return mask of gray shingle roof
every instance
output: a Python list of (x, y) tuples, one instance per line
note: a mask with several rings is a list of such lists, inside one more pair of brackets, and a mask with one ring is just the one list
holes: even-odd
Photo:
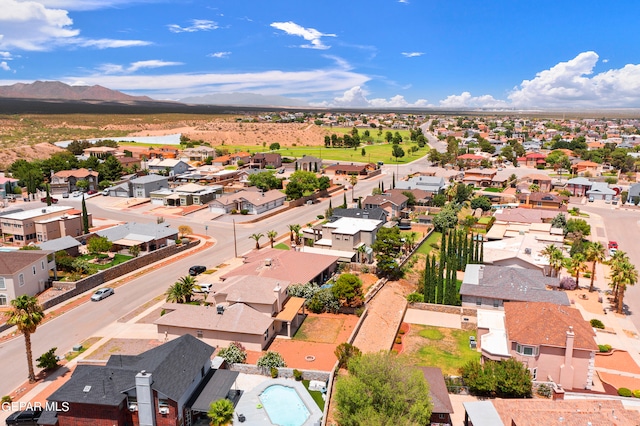
[(55, 251), (66, 250), (70, 248), (79, 246), (82, 244), (74, 238), (70, 236), (66, 236), (51, 240), (38, 244), (38, 247), (43, 250), (48, 250)]
[(344, 208), (335, 208), (333, 211), (333, 216), (331, 217), (331, 221), (337, 220), (337, 219), (342, 217), (361, 218), (365, 218), (369, 219), (386, 221), (387, 216), (387, 212), (383, 209), (377, 207), (372, 209)]
[(467, 265), (465, 272), (465, 277), (460, 289), (460, 294), (466, 296), (473, 296), (494, 299), (498, 298), (507, 301), (551, 302), (555, 304), (569, 306), (569, 300), (567, 294), (561, 291), (551, 291), (546, 289), (547, 285), (557, 285), (558, 279), (546, 277), (540, 272), (524, 269), (487, 265)]
[(52, 394), (48, 399), (54, 401), (104, 405), (119, 405), (126, 396), (125, 391), (135, 388), (135, 375), (144, 369), (153, 376), (153, 389), (177, 402), (191, 385), (194, 378), (198, 376), (201, 369), (210, 358), (215, 349), (209, 345), (190, 335), (184, 335), (178, 338), (136, 356), (126, 356), (112, 355), (105, 366), (78, 365), (69, 381)]
[(96, 234), (100, 236), (106, 237), (111, 241), (115, 241), (121, 239), (126, 239), (128, 235), (133, 234), (148, 236), (155, 240), (175, 235), (178, 231), (170, 227), (166, 224), (144, 223), (128, 222), (128, 223), (97, 231)]
[(37, 262), (48, 255), (49, 251), (35, 250), (18, 250), (16, 251), (0, 253), (0, 275), (12, 275), (21, 270)]

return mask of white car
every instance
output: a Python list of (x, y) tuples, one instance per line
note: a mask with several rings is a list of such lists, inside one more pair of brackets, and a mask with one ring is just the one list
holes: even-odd
[(104, 288), (97, 290), (91, 297), (91, 301), (99, 301), (109, 296), (114, 294), (114, 289), (112, 288)]
[(193, 292), (196, 293), (208, 293), (211, 291), (212, 285), (211, 283), (202, 283), (200, 284), (195, 284), (194, 287)]
[(617, 249), (616, 248), (612, 248), (609, 250), (609, 254), (612, 258), (614, 256), (617, 251)]
[(77, 191), (73, 191), (71, 195), (74, 197), (79, 197), (81, 194), (81, 192)]

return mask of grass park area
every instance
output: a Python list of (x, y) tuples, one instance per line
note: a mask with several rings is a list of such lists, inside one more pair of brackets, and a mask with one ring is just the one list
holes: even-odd
[(412, 325), (408, 338), (409, 343), (407, 348), (404, 353), (411, 358), (416, 365), (425, 366), (431, 366), (436, 365), (440, 367), (445, 375), (459, 375), (458, 370), (469, 361), (480, 359), (480, 353), (469, 347), (469, 336), (475, 336), (475, 332), (471, 331), (455, 329), (416, 325)]

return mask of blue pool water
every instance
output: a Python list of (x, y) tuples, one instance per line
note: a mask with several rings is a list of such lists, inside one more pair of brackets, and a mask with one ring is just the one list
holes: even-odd
[(281, 426), (302, 426), (311, 414), (295, 389), (287, 386), (279, 385), (271, 385), (260, 394), (259, 398), (270, 419), (271, 423)]

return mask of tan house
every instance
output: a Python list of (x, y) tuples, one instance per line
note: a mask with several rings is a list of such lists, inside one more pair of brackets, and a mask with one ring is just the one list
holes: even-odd
[(278, 190), (272, 190), (264, 192), (256, 190), (243, 190), (238, 192), (224, 195), (212, 201), (209, 205), (210, 211), (214, 213), (226, 214), (234, 211), (239, 212), (246, 210), (248, 214), (260, 214), (283, 205), (286, 199), (286, 195), (282, 192)]
[(50, 276), (50, 271), (53, 271), (54, 277), (56, 272), (55, 258), (52, 252), (40, 250), (31, 250), (25, 251), (19, 250), (3, 253), (0, 257), (0, 307), (9, 305), (11, 301), (20, 296), (25, 295), (34, 296), (47, 288)]
[[(52, 175), (51, 184), (51, 192), (55, 194), (65, 192), (72, 192), (83, 189), (90, 190), (98, 190), (98, 180), (99, 172), (83, 168), (82, 167), (81, 169), (67, 170), (60, 171)], [(89, 184), (85, 188), (81, 188), (77, 185), (79, 181), (85, 181)]]
[(600, 166), (599, 164), (591, 161), (582, 161), (577, 163), (576, 163), (571, 166), (573, 173), (579, 176), (583, 176), (588, 173), (595, 176), (599, 174), (599, 170)]
[(477, 187), (489, 187), (496, 186), (495, 178), (498, 170), (490, 169), (485, 169), (475, 168), (464, 171), (464, 176), (462, 182), (468, 185), (473, 185)]
[(551, 193), (545, 192), (534, 192), (532, 193), (524, 193), (518, 194), (518, 201), (521, 207), (539, 209), (544, 209), (562, 211), (567, 211), (567, 206), (565, 203), (568, 199)]
[[(500, 330), (500, 322), (497, 318), (498, 311), (491, 312), (493, 319), (484, 323), (479, 315), (478, 324), (479, 348), (484, 359), (502, 360), (511, 357), (523, 363), (531, 372), (533, 380), (554, 382), (567, 390), (588, 390), (592, 388), (595, 362), (595, 354), (598, 350), (593, 329), (577, 309), (548, 302), (504, 302), (503, 330)], [(484, 338), (485, 334), (491, 338)]]
[[(52, 206), (0, 215), (0, 228), (2, 231), (2, 240), (6, 242), (11, 242), (15, 245), (22, 246), (32, 243), (44, 242), (66, 236), (79, 236), (83, 234), (82, 213), (70, 206), (53, 206)], [(89, 226), (92, 226), (92, 217), (89, 213)]]
[(408, 198), (403, 194), (398, 194), (384, 193), (386, 194), (374, 195), (370, 195), (365, 198), (362, 203), (365, 209), (369, 209), (380, 208), (386, 211), (389, 217), (393, 218), (402, 217), (404, 211), (407, 207)]
[(263, 350), (284, 327), (289, 338), (301, 321), (299, 310), (304, 315), (304, 298), (289, 297), (287, 290), (290, 282), (283, 280), (248, 275), (250, 276), (233, 276), (223, 282), (213, 283), (206, 299), (213, 306), (198, 306), (168, 303), (162, 306), (167, 313), (155, 321), (160, 339), (178, 337), (185, 334), (190, 334), (213, 346), (226, 347), (232, 342), (241, 342), (247, 349), (257, 351)]
[(551, 191), (552, 187), (552, 179), (548, 175), (538, 174), (531, 174), (525, 176), (521, 178), (520, 183), (525, 183), (529, 186), (534, 185), (538, 186), (540, 192), (547, 192)]

